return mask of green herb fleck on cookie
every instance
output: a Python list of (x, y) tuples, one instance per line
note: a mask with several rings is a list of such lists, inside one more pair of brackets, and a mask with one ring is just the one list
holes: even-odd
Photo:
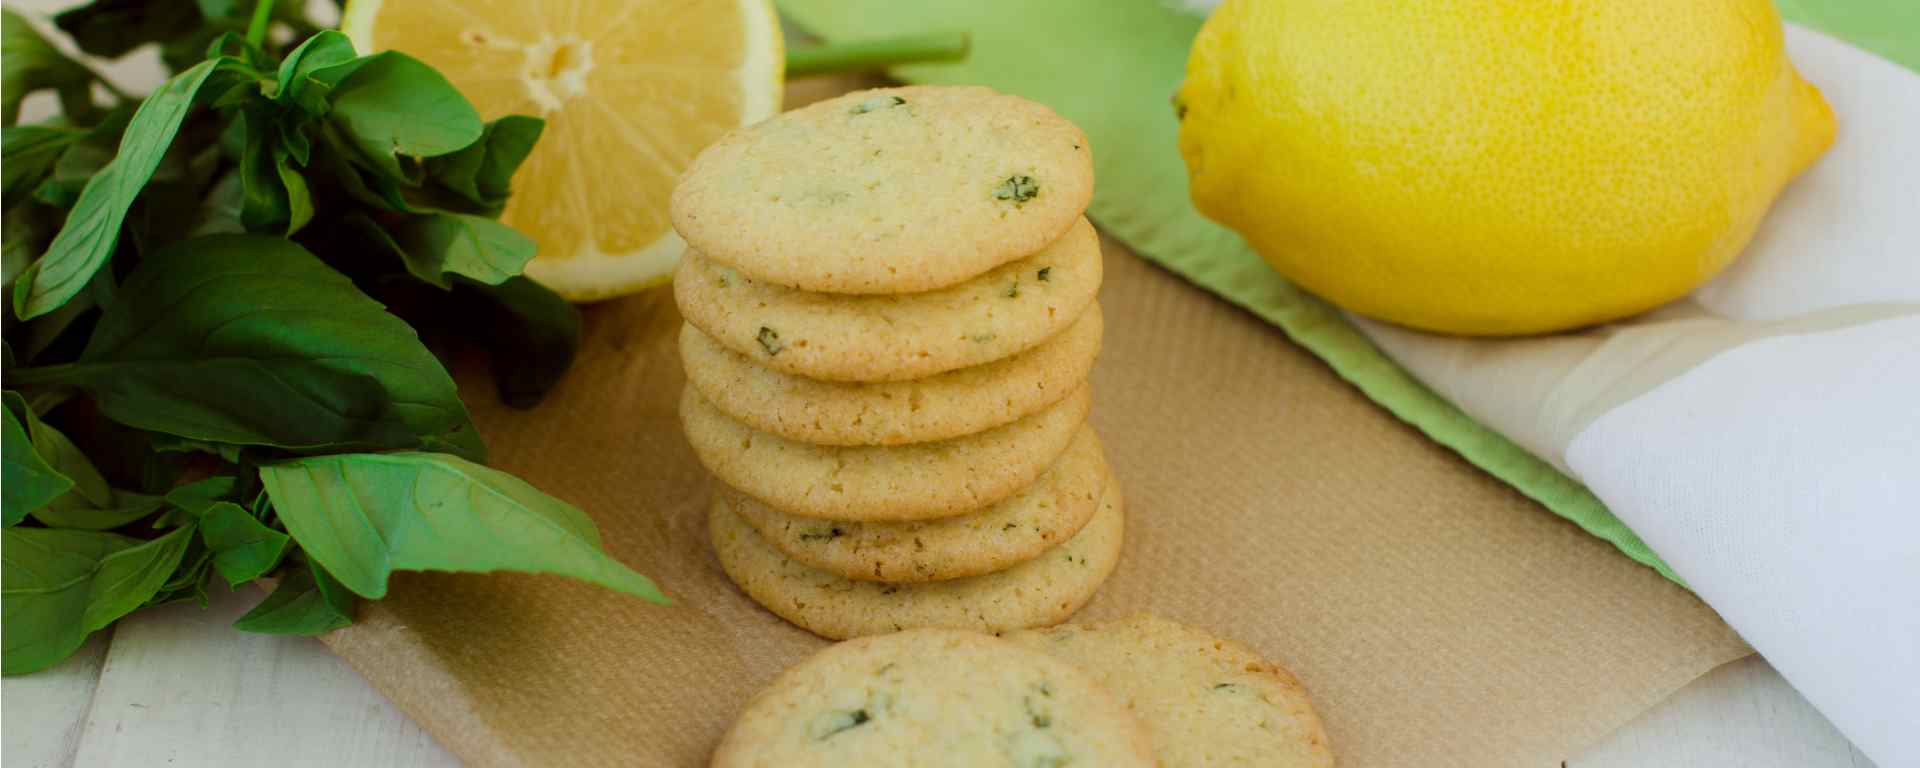
[(1007, 178), (996, 187), (993, 193), (993, 197), (998, 200), (1012, 201), (1017, 205), (1027, 202), (1038, 196), (1039, 192), (1039, 185), (1033, 177), (1025, 175), (1015, 175)]
[(984, 343), (989, 342), (997, 338), (996, 334), (990, 332), (977, 334), (967, 337), (972, 341), (978, 343)]
[(1058, 741), (1051, 733), (1039, 730), (1027, 730), (1015, 734), (1010, 745), (1014, 763), (1019, 768), (1059, 768), (1074, 763), (1073, 757)]
[(1036, 274), (1036, 280), (1040, 282), (1049, 282), (1052, 268), (1050, 266), (1039, 269)]
[(1018, 298), (1020, 294), (1020, 287), (1018, 279), (1015, 279), (1011, 284), (1005, 295), (1008, 298)]
[(824, 740), (837, 734), (864, 724), (870, 721), (871, 717), (865, 709), (848, 711), (833, 711), (822, 713), (813, 720), (809, 727), (810, 735), (817, 740)]
[(1220, 683), (1213, 686), (1211, 690), (1218, 691), (1235, 692), (1238, 690), (1238, 686), (1233, 683)]
[(1031, 697), (1023, 697), (1023, 704), (1028, 714), (1030, 722), (1037, 728), (1046, 728), (1050, 726), (1052, 721), (1050, 713), (1041, 708), (1036, 707)]
[(844, 535), (844, 531), (838, 526), (833, 526), (823, 530), (819, 530), (800, 534), (798, 538), (803, 541), (829, 541)]
[(906, 104), (906, 100), (902, 97), (890, 95), (883, 95), (868, 99), (853, 107), (849, 110), (850, 114), (857, 115), (866, 114), (877, 110), (890, 108)]
[(759, 330), (756, 338), (759, 344), (770, 357), (776, 355), (785, 348), (785, 344), (781, 341), (778, 332), (768, 327), (762, 326)]

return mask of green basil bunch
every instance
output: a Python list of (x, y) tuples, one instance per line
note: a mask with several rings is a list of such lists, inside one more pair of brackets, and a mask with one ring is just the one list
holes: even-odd
[[(434, 68), (396, 51), (360, 56), (341, 33), (314, 29), (291, 3), (264, 0), (242, 10), (231, 0), (98, 0), (54, 19), (84, 52), (111, 57), (154, 42), (177, 73), (139, 103), (107, 86), (120, 105), (94, 103), (95, 73), (63, 55), (20, 16), (5, 10), (4, 175), (4, 456), (4, 673), (38, 671), (73, 653), (90, 633), (143, 606), (197, 598), (216, 576), (230, 585), (275, 575), (278, 588), (235, 626), (262, 633), (316, 634), (350, 623), (356, 598), (382, 598), (392, 570), (531, 571), (571, 576), (664, 603), (653, 583), (604, 554), (590, 518), (512, 476), (483, 466), (485, 449), (453, 381), (421, 336), (487, 350), (504, 400), (523, 407), (537, 402), (571, 364), (582, 320), (573, 306), (521, 275), (535, 244), (498, 220), (515, 171), (541, 135), (542, 120), (512, 115), (484, 124), (470, 103)], [(63, 114), (38, 124), (15, 125), (23, 95), (44, 88), (57, 93)], [(267, 39), (276, 23), (305, 38), (283, 52)]]

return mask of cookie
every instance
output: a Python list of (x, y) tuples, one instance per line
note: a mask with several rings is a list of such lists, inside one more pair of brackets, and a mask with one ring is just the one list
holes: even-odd
[(1197, 766), (1270, 766), (1274, 768), (1326, 768), (1335, 764), (1327, 737), (1302, 684), (1287, 671), (1244, 645), (1156, 617), (1138, 616), (1125, 620), (1081, 626), (1065, 625), (1046, 630), (1010, 632), (1005, 639), (1077, 665), (1125, 700), (1151, 731), (1157, 758), (1165, 768)]
[(716, 494), (709, 519), (712, 542), (724, 571), (748, 596), (785, 620), (821, 636), (838, 639), (928, 626), (998, 631), (1053, 625), (1064, 620), (1083, 605), (1112, 572), (1120, 556), (1124, 522), (1119, 484), (1108, 482), (1094, 517), (1076, 536), (1036, 558), (1002, 571), (952, 580), (900, 584), (851, 580), (803, 565), (775, 550)]
[(976, 510), (1011, 496), (1037, 479), (1066, 449), (1087, 415), (1090, 398), (1084, 385), (1059, 403), (1002, 427), (946, 441), (893, 446), (832, 447), (800, 443), (752, 429), (726, 417), (688, 385), (680, 402), (684, 429), (697, 457), (719, 480), (781, 511), (806, 517), (861, 521), (929, 519)]
[(1036, 251), (1065, 232), (1088, 206), (1094, 184), (1091, 151), (1083, 132), (1042, 105), (980, 87), (917, 86), (859, 91), (810, 105), (730, 133), (697, 155), (670, 198), (673, 225), (693, 249), (762, 282), (820, 292), (870, 294), (921, 292), (953, 285)]
[(834, 381), (902, 381), (1000, 360), (1037, 346), (1075, 322), (1095, 299), (1103, 274), (1098, 237), (1083, 218), (1060, 240), (1035, 254), (954, 286), (915, 295), (853, 296), (801, 291), (758, 282), (693, 252), (684, 258), (674, 278), (675, 298), (686, 320), (726, 347), (763, 366), (791, 374)]
[(856, 766), (978, 766), (984, 768), (1041, 768), (1065, 766), (1153, 766), (1145, 730), (1117, 699), (1074, 666), (979, 633), (927, 628), (838, 643), (784, 671), (750, 700), (720, 743), (711, 764), (715, 768), (796, 768)]
[(990, 429), (1016, 420), (1057, 402), (1085, 382), (1100, 348), (1104, 322), (1097, 303), (1058, 336), (1013, 357), (906, 382), (831, 382), (777, 372), (723, 347), (691, 325), (683, 325), (679, 349), (689, 380), (711, 404), (732, 418), (754, 428), (797, 441), (823, 445), (891, 445), (949, 439)]
[(1076, 534), (1092, 517), (1109, 476), (1101, 445), (1090, 428), (1083, 426), (1065, 453), (1033, 485), (981, 511), (930, 520), (907, 522), (844, 522), (799, 517), (783, 513), (729, 488), (719, 489), (730, 506), (774, 548), (804, 565), (851, 579), (893, 582), (923, 582), (979, 575), (1001, 570), (1034, 558)]

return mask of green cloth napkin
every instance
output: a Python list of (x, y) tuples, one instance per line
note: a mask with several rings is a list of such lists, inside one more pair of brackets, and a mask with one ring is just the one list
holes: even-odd
[[(1468, 416), (1404, 371), (1327, 303), (1299, 289), (1270, 269), (1236, 234), (1202, 217), (1191, 204), (1170, 99), (1183, 75), (1189, 46), (1203, 20), (1165, 0), (938, 0), (905, 3), (894, 0), (778, 0), (790, 21), (829, 41), (962, 29), (972, 33), (973, 51), (964, 63), (899, 67), (891, 73), (911, 83), (982, 84), (1048, 104), (1086, 130), (1095, 151), (1097, 189), (1089, 213), (1104, 229), (1144, 256), (1273, 323), (1391, 413), (1558, 514), (1678, 583), (1679, 577), (1585, 487)], [(1920, 0), (1777, 0), (1787, 19), (1839, 36), (1909, 67), (1920, 69)]]

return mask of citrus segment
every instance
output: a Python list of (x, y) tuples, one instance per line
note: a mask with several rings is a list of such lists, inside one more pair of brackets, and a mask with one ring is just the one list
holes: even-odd
[(701, 149), (730, 129), (766, 118), (779, 110), (782, 45), (776, 14), (767, 0), (687, 3), (658, 0), (579, 0), (563, 3), (470, 0), (351, 0), (341, 25), (360, 51), (401, 50), (436, 67), (470, 99), (485, 119), (525, 113), (548, 121), (543, 137), (514, 179), (514, 194), (501, 220), (534, 238), (540, 251), (526, 273), (571, 300), (588, 301), (632, 292), (668, 280), (686, 245), (672, 230), (667, 214), (670, 193), (681, 171)]

